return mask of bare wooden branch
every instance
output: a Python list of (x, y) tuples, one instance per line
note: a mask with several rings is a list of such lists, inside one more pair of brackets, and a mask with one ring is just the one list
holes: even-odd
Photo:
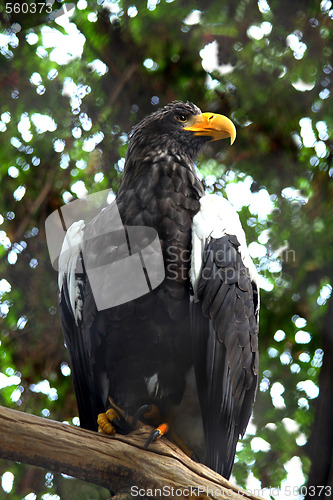
[(146, 495), (150, 498), (171, 498), (229, 499), (233, 500), (248, 499), (254, 500), (259, 499), (234, 485), (202, 464), (195, 463), (164, 437), (151, 445), (147, 451), (143, 445), (152, 428), (145, 426), (127, 436), (107, 436), (0, 406), (0, 427), (1, 431), (0, 448), (0, 457), (41, 467), (57, 472), (66, 474), (110, 489), (119, 498), (142, 498)]

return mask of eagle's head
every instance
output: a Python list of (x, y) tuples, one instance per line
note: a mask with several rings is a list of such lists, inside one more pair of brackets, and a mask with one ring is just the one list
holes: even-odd
[(131, 133), (127, 155), (127, 159), (142, 160), (152, 155), (156, 156), (160, 154), (174, 154), (186, 157), (192, 161), (195, 161), (205, 144), (209, 141), (222, 139), (230, 137), (232, 144), (236, 136), (236, 130), (234, 125), (230, 119), (222, 115), (211, 113), (202, 113), (200, 109), (192, 103), (188, 102), (174, 101), (146, 117), (133, 128)]

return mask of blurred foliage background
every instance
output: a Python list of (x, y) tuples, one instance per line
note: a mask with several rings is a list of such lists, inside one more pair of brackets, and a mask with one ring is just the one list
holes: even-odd
[[(197, 166), (208, 192), (221, 192), (238, 210), (247, 235), (250, 251), (261, 273), (260, 385), (252, 419), (245, 439), (239, 444), (234, 473), (235, 482), (272, 498), (281, 498), (281, 492), (290, 498), (301, 498), (306, 484), (332, 484), (333, 414), (333, 301), (331, 297), (333, 273), (332, 58), (332, 2), (328, 0), (147, 0), (82, 0), (67, 6), (68, 14), (59, 17), (60, 1), (51, 1), (53, 12), (59, 14), (54, 20), (46, 11), (32, 12), (31, 3), (0, 3), (0, 180), (0, 404), (78, 426), (76, 403), (57, 310), (57, 277), (49, 259), (45, 237), (45, 218), (60, 206), (86, 194), (109, 188), (116, 194), (122, 174), (129, 130), (142, 116), (175, 99), (194, 101), (204, 111), (216, 111), (232, 117), (239, 133), (234, 147), (214, 142)], [(44, 470), (0, 460), (0, 498), (14, 500), (105, 499), (110, 495), (106, 490)]]

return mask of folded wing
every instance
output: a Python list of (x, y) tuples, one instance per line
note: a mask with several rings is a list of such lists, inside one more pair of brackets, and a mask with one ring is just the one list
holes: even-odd
[(226, 200), (216, 195), (207, 195), (201, 199), (201, 211), (194, 217), (193, 226), (191, 278), (194, 294), (191, 306), (192, 335), (194, 346), (194, 361), (204, 429), (206, 453), (205, 461), (207, 465), (228, 478), (231, 473), (238, 439), (245, 432), (251, 413), (256, 391), (258, 370), (258, 315), (259, 301), (255, 269), (247, 251), (245, 237), (237, 214)]

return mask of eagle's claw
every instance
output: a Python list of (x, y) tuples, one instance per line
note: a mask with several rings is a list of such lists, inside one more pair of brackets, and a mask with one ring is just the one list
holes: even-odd
[(144, 448), (147, 448), (154, 440), (158, 439), (164, 435), (168, 432), (169, 428), (168, 424), (164, 423), (163, 423), (157, 427), (149, 436), (145, 443)]
[(98, 432), (107, 434), (111, 435), (116, 433), (116, 429), (114, 424), (116, 424), (116, 420), (120, 419), (119, 418), (119, 415), (117, 411), (112, 408), (108, 410), (107, 411), (107, 412), (99, 414), (97, 419), (98, 427)]
[(127, 434), (133, 430), (133, 428), (125, 417), (123, 412), (109, 397), (109, 402), (110, 408), (104, 413), (100, 413), (97, 418), (98, 428), (99, 432), (111, 435), (116, 433), (123, 434)]

